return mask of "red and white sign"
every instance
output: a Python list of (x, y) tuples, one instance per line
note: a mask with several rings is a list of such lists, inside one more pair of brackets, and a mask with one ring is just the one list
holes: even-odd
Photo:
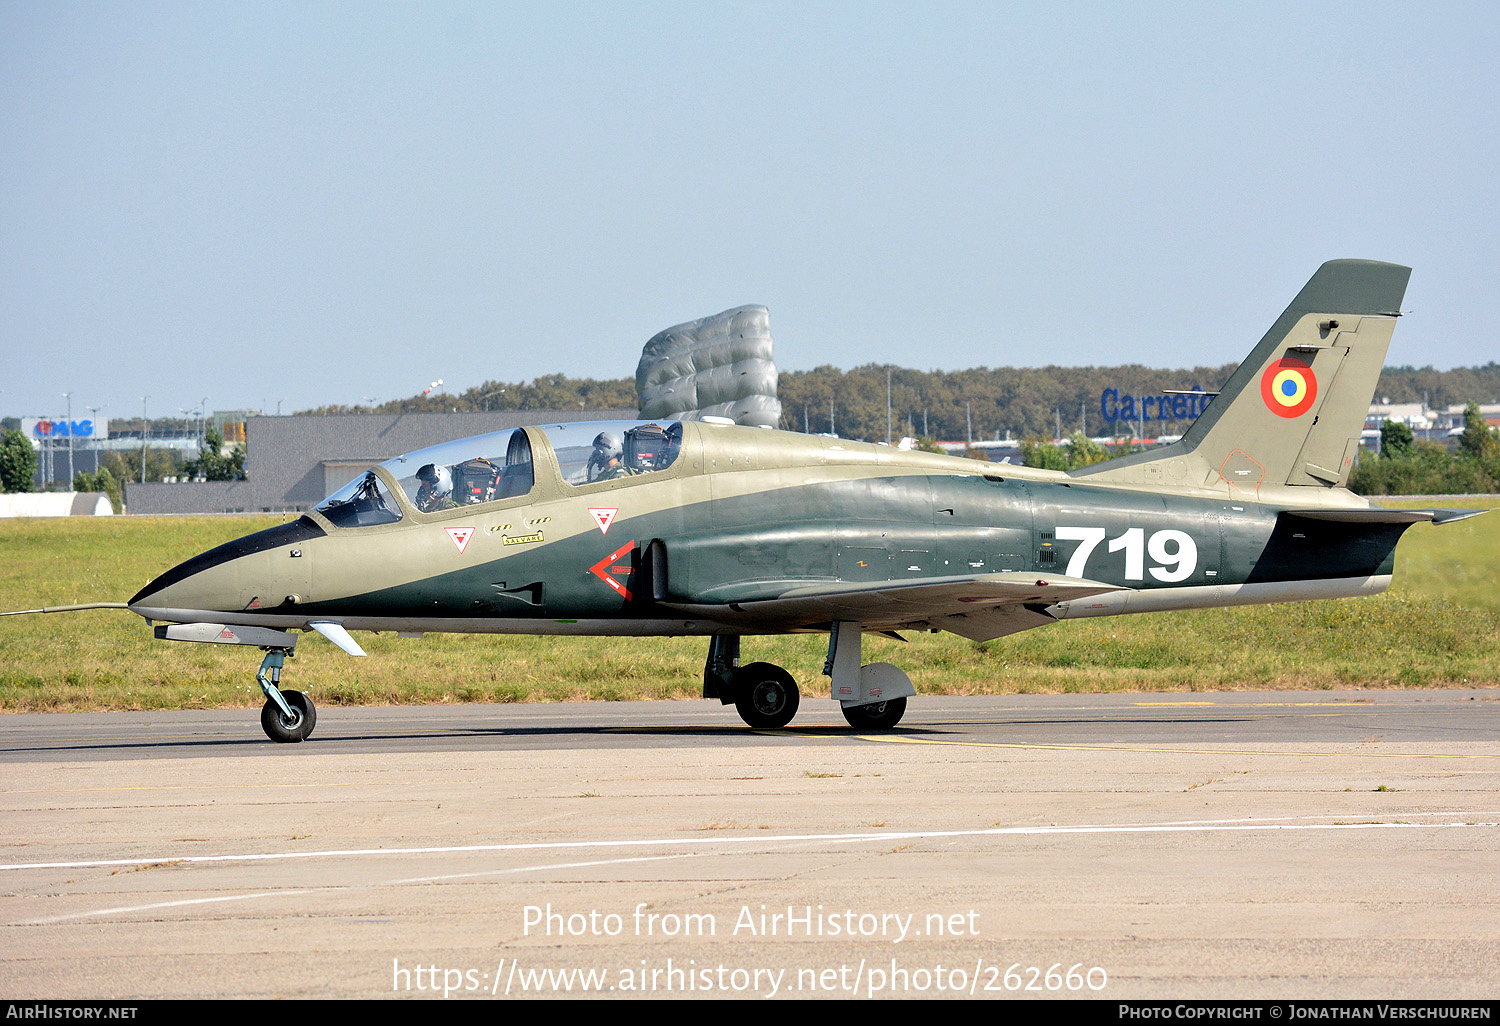
[(618, 513), (618, 508), (589, 508), (588, 511), (594, 518), (598, 524), (602, 534), (606, 534), (613, 521)]
[[(628, 582), (633, 573), (629, 558), (635, 547), (635, 540), (631, 540), (590, 567), (590, 571), (628, 601), (633, 598), (628, 585), (617, 579), (623, 577)], [(615, 565), (623, 556), (626, 560), (623, 565)]]
[(473, 527), (450, 527), (444, 529), (450, 537), (461, 554), (464, 552), (475, 530)]

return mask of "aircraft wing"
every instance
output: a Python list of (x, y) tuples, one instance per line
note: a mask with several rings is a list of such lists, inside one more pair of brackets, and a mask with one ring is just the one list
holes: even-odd
[(833, 621), (858, 622), (868, 631), (907, 629), (942, 629), (976, 641), (985, 641), (1053, 622), (1056, 618), (1044, 610), (1054, 603), (1122, 590), (1117, 585), (1057, 575), (1011, 572), (946, 578), (906, 584), (895, 582), (842, 582), (810, 583), (803, 581), (761, 582), (739, 589), (736, 597), (723, 596), (717, 601), (664, 601), (663, 605), (720, 622), (738, 624), (750, 629), (775, 630), (818, 629)]

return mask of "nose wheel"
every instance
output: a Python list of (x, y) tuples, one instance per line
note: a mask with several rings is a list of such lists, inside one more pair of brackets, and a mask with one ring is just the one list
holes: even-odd
[(295, 743), (303, 741), (311, 734), (316, 723), (316, 710), (312, 701), (302, 693), (292, 690), (286, 690), (279, 693), (290, 709), (290, 713), (285, 713), (272, 701), (268, 700), (261, 710), (261, 725), (269, 738), (279, 743)]
[(261, 726), (271, 740), (280, 743), (298, 743), (310, 736), (316, 724), (316, 709), (312, 700), (301, 692), (279, 689), (280, 675), (287, 649), (269, 649), (257, 675), (257, 682), (268, 699), (261, 710)]

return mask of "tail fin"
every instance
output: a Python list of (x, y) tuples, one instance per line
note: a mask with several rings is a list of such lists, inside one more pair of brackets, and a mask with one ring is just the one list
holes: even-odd
[(1179, 442), (1161, 449), (1108, 461), (1072, 473), (1102, 482), (1169, 484), (1228, 489), (1253, 495), (1263, 488), (1285, 485), (1329, 488), (1345, 486), (1410, 274), (1410, 267), (1364, 260), (1334, 260), (1321, 266)]

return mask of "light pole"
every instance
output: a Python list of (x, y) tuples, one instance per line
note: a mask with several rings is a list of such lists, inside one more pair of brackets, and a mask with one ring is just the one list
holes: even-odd
[[(94, 472), (97, 476), (99, 469), (99, 463), (97, 439), (97, 435), (91, 434), (91, 445), (90, 447), (94, 457)], [(91, 419), (91, 428), (96, 429), (97, 413), (106, 406), (94, 407), (91, 406), (86, 408), (90, 411)]]
[(142, 438), (141, 461), (141, 483), (144, 484), (146, 480), (146, 461), (148, 432), (147, 409), (147, 402), (151, 396), (147, 395), (141, 398), (142, 404)]
[(68, 483), (71, 490), (74, 473), (72, 424), (71, 419), (71, 392), (62, 394), (67, 401), (67, 426), (68, 448)]
[[(181, 431), (191, 431), (196, 435), (196, 428), (194, 424), (194, 410), (190, 408), (179, 408), (179, 413), (183, 415), (184, 424)], [(195, 460), (201, 453), (201, 448), (199, 453), (195, 454)], [(183, 436), (179, 433), (178, 437), (180, 440)]]

